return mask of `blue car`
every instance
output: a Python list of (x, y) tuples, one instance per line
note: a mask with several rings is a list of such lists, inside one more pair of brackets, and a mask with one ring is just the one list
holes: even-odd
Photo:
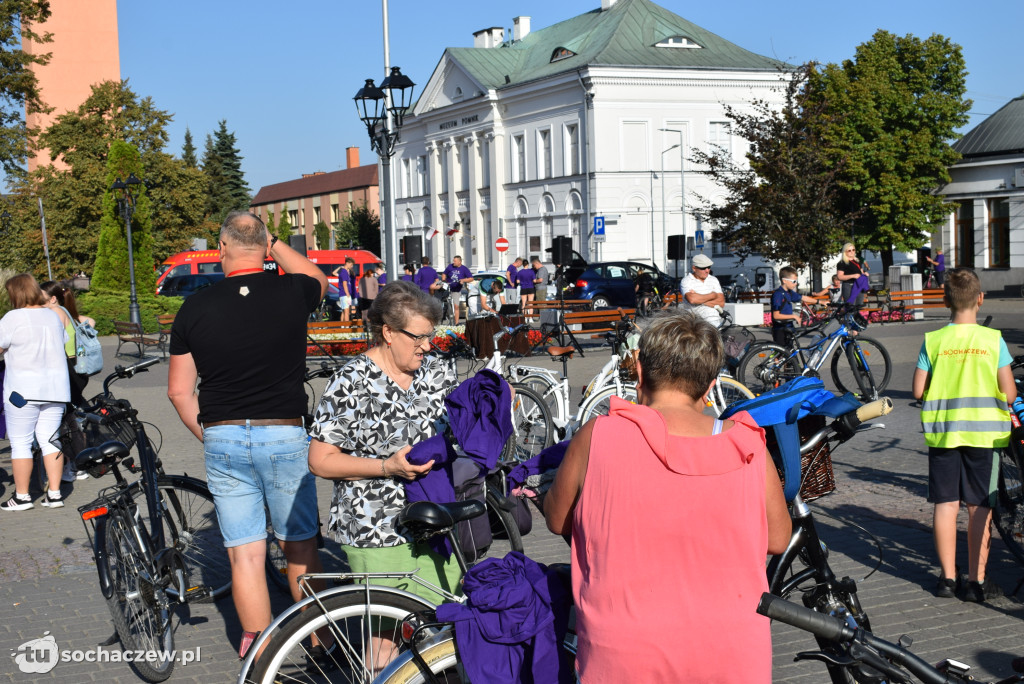
[(566, 293), (567, 298), (592, 300), (596, 309), (615, 307), (636, 308), (636, 281), (641, 271), (651, 273), (661, 293), (665, 293), (677, 286), (676, 279), (664, 274), (655, 266), (641, 262), (623, 261), (591, 263), (580, 267), (570, 268), (567, 274), (572, 287), (571, 291)]

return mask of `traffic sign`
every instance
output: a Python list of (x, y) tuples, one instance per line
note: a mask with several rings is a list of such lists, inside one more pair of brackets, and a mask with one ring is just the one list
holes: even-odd
[(595, 242), (602, 242), (606, 240), (605, 225), (605, 216), (594, 216), (593, 235)]
[(498, 237), (495, 242), (495, 247), (498, 252), (502, 253), (506, 252), (509, 248), (509, 243), (507, 239), (503, 237)]
[(695, 238), (696, 248), (700, 250), (704, 250), (705, 236), (705, 232), (701, 229), (697, 229), (694, 236)]

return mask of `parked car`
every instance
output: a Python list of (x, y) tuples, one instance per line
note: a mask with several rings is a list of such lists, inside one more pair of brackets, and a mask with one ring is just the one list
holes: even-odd
[(589, 299), (593, 301), (595, 309), (614, 307), (630, 307), (636, 307), (635, 280), (640, 270), (653, 271), (660, 291), (664, 293), (675, 288), (678, 284), (676, 280), (661, 271), (655, 266), (641, 262), (627, 261), (589, 263), (584, 266), (574, 266), (567, 270), (568, 281), (574, 285), (566, 297), (573, 299)]
[(178, 276), (171, 276), (164, 278), (157, 291), (157, 295), (186, 297), (221, 280), (225, 277), (223, 272), (216, 273), (194, 274)]

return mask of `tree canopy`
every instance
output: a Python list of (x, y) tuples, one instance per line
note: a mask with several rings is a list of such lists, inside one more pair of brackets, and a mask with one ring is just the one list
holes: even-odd
[(22, 49), (22, 38), (41, 45), (52, 42), (52, 34), (39, 31), (35, 26), (45, 23), (51, 14), (49, 0), (0, 0), (0, 164), (8, 176), (20, 176), (24, 174), (24, 166), (29, 150), (29, 140), (38, 132), (28, 130), (24, 120), (24, 113), (45, 113), (52, 110), (41, 99), (36, 76), (30, 69), (32, 65), (46, 65), (49, 61), (51, 53), (29, 54)]
[(346, 248), (351, 245), (360, 247), (378, 254), (380, 253), (380, 220), (378, 215), (364, 203), (355, 204), (350, 213), (344, 217), (336, 230), (336, 244), (339, 249)]
[(207, 136), (202, 165), (208, 184), (206, 212), (212, 221), (220, 223), (230, 211), (247, 209), (250, 201), (250, 190), (245, 181), (241, 166), (242, 158), (236, 146), (236, 139), (234, 133), (228, 131), (226, 120), (221, 120), (215, 133)]

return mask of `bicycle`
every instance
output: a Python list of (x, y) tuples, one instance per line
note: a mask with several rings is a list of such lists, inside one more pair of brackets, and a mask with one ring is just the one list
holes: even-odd
[[(758, 298), (760, 293), (753, 285), (749, 277), (744, 273), (739, 273), (733, 280), (724, 293), (726, 301), (732, 303), (743, 300), (750, 301), (754, 301)], [(740, 282), (741, 278), (745, 284), (741, 286)]]
[[(884, 391), (891, 377), (892, 363), (888, 352), (880, 342), (855, 333), (866, 328), (868, 322), (848, 305), (841, 305), (829, 319), (796, 334), (787, 346), (766, 342), (752, 348), (741, 361), (737, 370), (737, 379), (758, 394), (797, 376), (818, 376), (819, 369), (831, 358), (831, 377), (840, 391), (853, 393), (862, 401), (870, 401), (878, 398), (880, 392)], [(819, 338), (807, 347), (800, 346), (798, 338), (819, 333)], [(825, 336), (822, 331), (832, 320), (839, 322), (838, 329)], [(872, 370), (868, 358), (877, 361)], [(840, 347), (843, 353), (833, 355)]]
[[(75, 414), (84, 420), (87, 443), (96, 444), (76, 453), (69, 432), (60, 433), (61, 444), (74, 456), (75, 467), (97, 477), (112, 473), (116, 484), (101, 490), (95, 500), (78, 508), (95, 556), (100, 587), (112, 616), (117, 636), (126, 650), (142, 650), (157, 653), (156, 659), (133, 662), (140, 677), (152, 682), (167, 680), (174, 668), (172, 618), (174, 605), (220, 598), (228, 594), (231, 584), (230, 566), (217, 521), (211, 496), (205, 482), (183, 475), (167, 475), (136, 411), (126, 399), (114, 399), (109, 388), (118, 379), (129, 378), (160, 361), (152, 357), (130, 367), (118, 366), (103, 382), (103, 393)], [(130, 483), (121, 472), (121, 467), (141, 477)], [(129, 453), (134, 444), (141, 462), (137, 465)]]
[[(916, 680), (928, 684), (952, 684), (956, 682), (977, 682), (969, 673), (970, 667), (956, 660), (946, 659), (933, 666), (908, 650), (913, 640), (904, 634), (895, 644), (875, 636), (867, 628), (851, 624), (839, 617), (821, 613), (785, 600), (766, 592), (762, 597), (757, 608), (759, 614), (812, 633), (820, 644), (826, 644), (818, 651), (797, 653), (795, 660), (816, 660), (826, 663), (830, 669), (838, 668), (852, 675), (855, 671), (859, 676), (858, 681), (908, 683)], [(1024, 675), (1017, 674), (1001, 680), (997, 684), (1007, 684), (1024, 681)], [(1013, 661), (1013, 668), (1018, 672), (1024, 671), (1024, 659), (1018, 658)]]
[[(767, 571), (772, 599), (779, 600), (797, 590), (804, 590), (804, 602), (814, 609), (807, 609), (810, 613), (865, 630), (869, 628), (868, 618), (862, 609), (856, 594), (856, 583), (849, 578), (837, 579), (828, 564), (826, 549), (817, 534), (812, 514), (798, 495), (793, 502), (793, 534), (786, 551), (772, 558)], [(420, 612), (407, 622), (403, 631), (407, 650), (399, 655), (374, 682), (392, 684), (407, 684), (429, 681), (463, 681), (462, 655), (456, 648), (455, 627), (448, 623), (431, 622)], [(888, 412), (892, 407), (891, 401), (884, 399), (843, 415), (808, 439), (801, 449), (802, 454), (814, 452), (827, 440), (846, 441), (856, 432), (861, 423)], [(830, 677), (834, 683), (850, 684), (854, 681), (848, 668), (829, 665)], [(807, 565), (806, 569), (794, 573), (792, 566), (798, 557)], [(562, 647), (574, 654), (573, 641), (570, 635)], [(823, 649), (831, 644), (826, 637), (821, 642)]]
[[(999, 534), (1006, 544), (1009, 550), (1020, 562), (1024, 564), (1024, 446), (1021, 442), (1023, 438), (1021, 426), (1021, 404), (1019, 400), (1010, 410), (1012, 426), (1010, 444), (1001, 450), (998, 465), (997, 493), (993, 513), (993, 521)], [(1024, 354), (1014, 358), (1011, 364), (1011, 370), (1018, 371), (1024, 368)], [(1015, 375), (1015, 380), (1019, 390), (1023, 380)]]

